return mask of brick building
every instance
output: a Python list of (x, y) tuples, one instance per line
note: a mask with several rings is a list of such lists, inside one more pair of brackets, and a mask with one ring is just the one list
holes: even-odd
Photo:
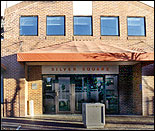
[(154, 8), (148, 6), (142, 3), (134, 1), (92, 1), (91, 10), (91, 14), (87, 15), (83, 14), (75, 14), (73, 1), (25, 1), (5, 9), (4, 39), (1, 43), (1, 70), (2, 93), (1, 102), (1, 111), (4, 116), (20, 116), (49, 114), (72, 113), (81, 113), (81, 106), (83, 102), (100, 102), (106, 104), (106, 114), (135, 115), (154, 115)]

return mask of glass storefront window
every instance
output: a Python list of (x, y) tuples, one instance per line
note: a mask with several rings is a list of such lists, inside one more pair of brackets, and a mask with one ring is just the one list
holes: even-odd
[[(43, 97), (44, 113), (50, 114), (50, 113), (59, 112), (63, 113), (70, 112), (81, 113), (82, 111), (82, 103), (104, 103), (106, 107), (106, 113), (109, 114), (117, 114), (118, 112), (118, 89), (117, 91), (118, 76), (116, 75), (75, 75), (72, 74), (68, 75), (59, 75), (43, 76)], [(55, 96), (56, 90), (58, 88), (58, 92), (57, 99)], [(56, 89), (55, 84), (59, 85)]]
[(70, 77), (58, 77), (59, 87), (58, 91), (59, 93), (59, 111), (70, 111)]
[(89, 96), (90, 100), (89, 101), (93, 103), (95, 102), (99, 102), (99, 95), (102, 91), (103, 87), (103, 77), (90, 77), (92, 78), (88, 78), (88, 84), (87, 82), (88, 86), (88, 87), (90, 94), (89, 92), (90, 98)]
[(99, 102), (103, 103), (104, 88), (103, 87), (103, 77), (87, 76), (83, 77), (75, 77), (75, 107), (76, 111), (82, 111), (82, 103), (87, 102), (92, 103)]
[(106, 104), (105, 102), (106, 106), (106, 113), (112, 113), (110, 114), (118, 112), (118, 96), (117, 83), (118, 79), (116, 75), (106, 75), (105, 78), (105, 94), (106, 94), (105, 98)]
[(87, 84), (83, 84), (87, 82), (85, 82), (86, 80), (86, 78), (84, 77), (75, 77), (75, 110), (77, 111), (81, 111), (82, 107), (82, 103), (87, 102), (87, 87), (85, 85)]

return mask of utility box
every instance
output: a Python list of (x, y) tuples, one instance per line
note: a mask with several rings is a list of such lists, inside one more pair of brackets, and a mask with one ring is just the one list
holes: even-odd
[(82, 120), (84, 124), (85, 127), (88, 128), (104, 128), (105, 122), (105, 105), (101, 103), (83, 103), (82, 106)]

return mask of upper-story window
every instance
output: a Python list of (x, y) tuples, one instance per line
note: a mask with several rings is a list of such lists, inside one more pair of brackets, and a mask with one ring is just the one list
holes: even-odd
[(36, 16), (21, 16), (20, 19), (20, 35), (25, 36), (37, 36), (38, 34), (38, 17)]
[(92, 17), (87, 17), (79, 16), (75, 16), (74, 19), (74, 35), (87, 35), (85, 36), (89, 35), (92, 35)]
[(144, 17), (129, 17), (127, 18), (128, 24), (128, 36), (145, 36), (145, 21)]
[(118, 36), (119, 34), (119, 22), (118, 17), (101, 17), (101, 35), (105, 36), (103, 35), (108, 36)]
[(55, 35), (53, 36), (59, 35), (63, 35), (64, 37), (65, 33), (65, 17), (63, 16), (47, 16), (47, 31), (46, 29), (47, 33), (46, 31), (47, 35)]

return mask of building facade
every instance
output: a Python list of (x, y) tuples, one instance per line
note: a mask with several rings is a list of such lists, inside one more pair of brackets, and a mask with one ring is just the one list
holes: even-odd
[(98, 102), (106, 104), (106, 114), (133, 115), (154, 115), (154, 8), (148, 6), (139, 2), (129, 1), (92, 1), (92, 15), (73, 15), (74, 8), (73, 1), (24, 1), (5, 10), (4, 37), (1, 46), (1, 62), (6, 68), (2, 73), (4, 78), (0, 77), (3, 82), (3, 103), (1, 100), (2, 109), (4, 116), (20, 116), (34, 115), (70, 113), (70, 114), (81, 113), (82, 103), (87, 102), (91, 103)]

